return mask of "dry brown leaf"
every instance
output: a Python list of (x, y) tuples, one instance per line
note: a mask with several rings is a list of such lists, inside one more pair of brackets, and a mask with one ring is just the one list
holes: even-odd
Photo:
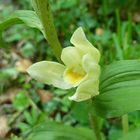
[(38, 94), (42, 103), (44, 103), (48, 102), (53, 98), (53, 94), (49, 91), (48, 91), (41, 89), (37, 91)]
[(6, 102), (10, 102), (13, 101), (13, 100), (17, 94), (21, 89), (17, 88), (11, 88), (7, 90), (5, 94), (4, 92), (4, 94), (0, 96), (0, 104), (2, 104)]
[(140, 20), (140, 13), (134, 13), (133, 17), (133, 21), (136, 22), (138, 22), (139, 24)]
[(0, 116), (0, 137), (3, 138), (5, 137), (7, 132), (8, 132), (9, 129), (7, 120), (6, 116)]
[(29, 59), (22, 59), (16, 62), (16, 67), (17, 71), (22, 72), (20, 73), (25, 73), (27, 69), (32, 63)]
[(103, 35), (104, 31), (102, 28), (101, 28), (96, 28), (95, 32), (97, 36), (98, 35), (100, 36)]

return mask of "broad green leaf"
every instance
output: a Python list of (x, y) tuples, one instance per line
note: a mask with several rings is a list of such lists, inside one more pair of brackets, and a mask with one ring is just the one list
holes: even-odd
[(93, 103), (93, 110), (99, 115), (103, 117), (115, 117), (120, 116), (126, 113), (134, 111), (140, 109), (140, 60), (123, 60), (114, 63), (108, 66), (102, 71), (100, 83), (100, 95), (94, 98)]
[(51, 122), (46, 124), (41, 124), (35, 128), (33, 130), (31, 134), (27, 140), (95, 140), (95, 137), (91, 130), (90, 130), (86, 128), (73, 128), (69, 126), (64, 125), (56, 123)]
[(121, 138), (117, 140), (140, 140), (140, 128), (135, 130), (134, 130), (130, 132)]
[(11, 25), (18, 24), (24, 24), (30, 27), (39, 29), (42, 33), (43, 31), (42, 25), (38, 17), (34, 11), (28, 10), (18, 10), (16, 11), (9, 17), (5, 19), (6, 20), (0, 22), (0, 31), (4, 30), (11, 26)]

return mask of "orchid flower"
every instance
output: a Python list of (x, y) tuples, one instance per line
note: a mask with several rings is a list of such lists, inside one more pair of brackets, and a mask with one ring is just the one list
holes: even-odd
[(99, 85), (100, 67), (98, 63), (99, 63), (100, 57), (100, 53), (87, 39), (82, 28), (80, 26), (73, 34), (70, 40), (70, 41), (73, 45), (74, 46), (70, 46), (63, 49), (61, 55), (61, 60), (62, 60), (64, 64), (61, 64), (56, 62), (48, 61), (44, 61), (38, 62), (30, 66), (27, 71), (31, 77), (39, 81), (49, 85), (52, 85), (59, 88), (64, 89), (69, 89), (75, 87), (77, 88), (75, 94), (68, 98), (71, 100), (77, 101), (77, 102), (86, 100), (91, 98), (99, 94)]

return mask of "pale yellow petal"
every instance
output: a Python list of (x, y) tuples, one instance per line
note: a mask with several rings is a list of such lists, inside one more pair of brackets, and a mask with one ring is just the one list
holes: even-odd
[(82, 59), (79, 53), (75, 47), (67, 47), (63, 49), (61, 55), (61, 59), (66, 66), (68, 67), (72, 67), (81, 63), (81, 59)]
[(70, 85), (64, 81), (63, 77), (64, 69), (65, 71), (65, 66), (61, 64), (55, 62), (47, 61), (42, 61), (37, 63), (36, 63), (30, 66), (27, 70), (27, 71), (31, 77), (43, 83), (50, 85), (52, 85), (59, 88), (63, 89), (67, 89), (71, 88), (71, 85)]
[(88, 77), (92, 77), (95, 81), (95, 79), (99, 79), (100, 73), (100, 65), (95, 61), (94, 61), (93, 57), (89, 54), (87, 54), (83, 56), (82, 62), (82, 66), (84, 70), (87, 74)]
[(96, 62), (99, 62), (100, 58), (100, 52), (88, 41), (82, 28), (83, 27), (79, 27), (73, 34), (70, 41), (71, 41), (71, 42), (75, 47), (79, 49), (79, 53), (84, 54), (82, 55), (89, 53), (90, 53)]
[(95, 80), (91, 79), (86, 81), (85, 81), (80, 84), (77, 89), (75, 94), (72, 96), (68, 98), (71, 100), (73, 100), (78, 102), (87, 100), (93, 97), (94, 96), (98, 95), (99, 93), (99, 80)]

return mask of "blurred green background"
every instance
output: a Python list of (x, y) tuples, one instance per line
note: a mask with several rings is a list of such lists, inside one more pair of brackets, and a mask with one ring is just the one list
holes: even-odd
[[(41, 122), (44, 122), (48, 120), (53, 120), (74, 126), (84, 126), (89, 127), (89, 122), (88, 118), (87, 105), (86, 103), (75, 103), (68, 100), (68, 96), (74, 93), (74, 90), (65, 91), (49, 86), (43, 84), (31, 79), (26, 72), (27, 67), (31, 65), (32, 63), (43, 60), (52, 60), (56, 61), (51, 49), (41, 33), (36, 29), (32, 29), (22, 25), (15, 25), (8, 29), (3, 33), (3, 37), (0, 36), (0, 125), (0, 137), (8, 138), (12, 136), (11, 140), (16, 140), (16, 136), (22, 137), (26, 135), (33, 127)], [(138, 0), (117, 0), (119, 1), (111, 0), (50, 0), (52, 12), (54, 17), (54, 22), (58, 35), (60, 41), (63, 47), (70, 46), (70, 38), (72, 34), (77, 27), (82, 26), (85, 32), (87, 37), (93, 45), (99, 49), (101, 53), (101, 58), (100, 65), (109, 64), (115, 60), (128, 59), (140, 59), (140, 7), (139, 9), (140, 1)], [(114, 118), (112, 119), (102, 119), (101, 124), (101, 131), (104, 139), (111, 140), (115, 140), (122, 135), (121, 128), (121, 118)], [(0, 22), (8, 16), (14, 11), (18, 9), (33, 9), (29, 0), (0, 0)], [(129, 114), (130, 131), (140, 126), (140, 112), (137, 111)]]

